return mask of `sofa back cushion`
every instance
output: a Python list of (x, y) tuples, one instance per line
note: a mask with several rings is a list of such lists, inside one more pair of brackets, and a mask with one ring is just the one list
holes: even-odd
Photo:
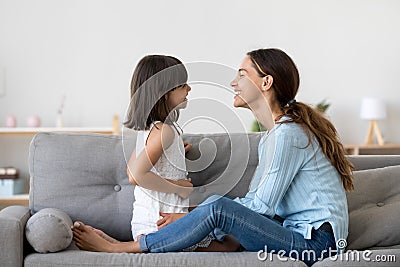
[(355, 190), (347, 194), (349, 213), (349, 224), (348, 249), (364, 249), (374, 247), (380, 247), (391, 246), (400, 244), (400, 165), (388, 167), (357, 171), (354, 174), (354, 180)]
[(133, 150), (135, 138), (128, 138), (124, 140), (127, 145), (122, 150), (122, 140), (119, 136), (87, 134), (52, 133), (39, 133), (33, 139), (30, 146), (29, 162), (30, 180), (30, 210), (34, 213), (44, 208), (57, 208), (67, 213), (73, 221), (79, 220), (106, 231), (116, 238), (123, 240), (130, 240), (130, 221), (133, 198), (133, 189), (127, 178), (125, 161)]
[[(126, 163), (134, 149), (137, 135), (133, 132), (125, 131), (123, 137), (118, 136), (95, 134), (47, 133), (39, 133), (33, 139), (30, 146), (29, 162), (30, 180), (30, 206), (32, 214), (44, 208), (57, 208), (66, 212), (73, 221), (79, 220), (101, 229), (119, 240), (132, 240), (130, 223), (132, 214), (133, 194), (134, 187), (129, 183), (126, 171)], [(184, 135), (184, 139), (193, 144), (193, 149), (188, 154), (187, 164), (190, 171), (189, 176), (196, 187), (191, 197), (192, 204), (198, 203), (211, 194), (223, 194), (228, 193), (229, 197), (242, 196), (246, 193), (251, 179), (258, 162), (257, 155), (257, 148), (260, 134), (256, 133), (249, 134), (231, 134)]]
[(186, 165), (189, 172), (188, 177), (190, 177), (195, 187), (190, 197), (191, 204), (198, 204), (211, 194), (225, 195), (231, 198), (238, 197), (242, 197), (247, 193), (249, 185), (258, 164), (258, 145), (261, 135), (260, 133), (238, 134), (188, 134), (184, 135), (184, 139), (194, 146), (187, 155)]
[(348, 156), (350, 160), (354, 165), (356, 171), (361, 170), (373, 169), (386, 167), (400, 165), (400, 155), (352, 155)]

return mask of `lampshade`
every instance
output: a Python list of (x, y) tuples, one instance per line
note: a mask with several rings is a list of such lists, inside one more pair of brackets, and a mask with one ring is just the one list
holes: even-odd
[(381, 99), (375, 98), (365, 97), (367, 98), (363, 98), (361, 106), (360, 115), (361, 119), (372, 120), (377, 120), (386, 118), (386, 109), (385, 105)]

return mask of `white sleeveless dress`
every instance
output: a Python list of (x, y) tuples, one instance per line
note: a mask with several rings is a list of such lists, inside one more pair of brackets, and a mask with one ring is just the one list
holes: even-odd
[[(159, 192), (143, 188), (139, 186), (135, 186), (134, 192), (135, 200), (133, 204), (133, 212), (131, 224), (132, 235), (135, 241), (137, 241), (137, 236), (154, 232), (158, 230), (156, 222), (163, 217), (159, 216), (159, 212), (172, 213), (188, 213), (189, 199), (183, 199), (176, 194)], [(187, 175), (185, 159), (185, 153), (183, 141), (181, 137), (182, 132), (177, 132), (180, 128), (174, 123), (174, 128), (176, 129), (173, 141), (169, 148), (166, 149), (151, 171), (164, 178), (175, 180), (186, 179)], [(149, 134), (151, 130), (157, 122), (153, 122), (148, 131), (139, 131), (137, 136), (136, 149), (136, 157), (143, 151)], [(210, 234), (198, 243), (181, 251), (194, 251), (199, 247), (208, 247), (214, 238)]]
[[(134, 190), (135, 201), (133, 204), (133, 212), (131, 224), (132, 233), (134, 240), (139, 235), (154, 232), (158, 230), (156, 222), (160, 219), (159, 212), (172, 213), (188, 213), (189, 199), (183, 199), (176, 194), (172, 193), (167, 193), (150, 190), (139, 186), (136, 186)], [(165, 150), (160, 158), (154, 166), (151, 171), (164, 178), (174, 180), (187, 179), (187, 174), (185, 162), (185, 154), (183, 141), (180, 135), (174, 130), (175, 135), (172, 144)], [(143, 151), (149, 134), (156, 122), (151, 125), (150, 130), (146, 131), (139, 131), (137, 136), (136, 149), (136, 157)]]

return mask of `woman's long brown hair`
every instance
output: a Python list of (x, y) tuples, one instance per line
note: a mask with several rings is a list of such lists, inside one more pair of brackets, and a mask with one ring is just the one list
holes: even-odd
[(345, 155), (345, 151), (334, 125), (325, 117), (323, 113), (308, 105), (294, 100), (298, 90), (300, 80), (298, 70), (292, 59), (284, 52), (278, 49), (259, 49), (247, 53), (261, 77), (268, 75), (273, 77), (273, 85), (276, 99), (280, 104), (282, 111), (282, 115), (275, 119), (278, 120), (285, 116), (291, 119), (279, 123), (299, 123), (306, 131), (310, 145), (312, 136), (311, 133), (315, 136), (324, 154), (336, 169), (341, 177), (344, 188), (347, 192), (354, 189), (352, 173), (354, 169), (353, 165)]

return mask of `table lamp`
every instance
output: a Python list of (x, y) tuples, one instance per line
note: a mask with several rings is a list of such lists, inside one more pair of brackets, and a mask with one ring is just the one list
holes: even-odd
[(379, 145), (383, 145), (384, 143), (381, 133), (378, 127), (377, 120), (386, 118), (386, 108), (384, 103), (380, 99), (367, 97), (362, 100), (360, 115), (361, 119), (370, 120), (370, 123), (368, 132), (365, 143), (369, 145), (373, 144), (373, 133), (374, 131)]

